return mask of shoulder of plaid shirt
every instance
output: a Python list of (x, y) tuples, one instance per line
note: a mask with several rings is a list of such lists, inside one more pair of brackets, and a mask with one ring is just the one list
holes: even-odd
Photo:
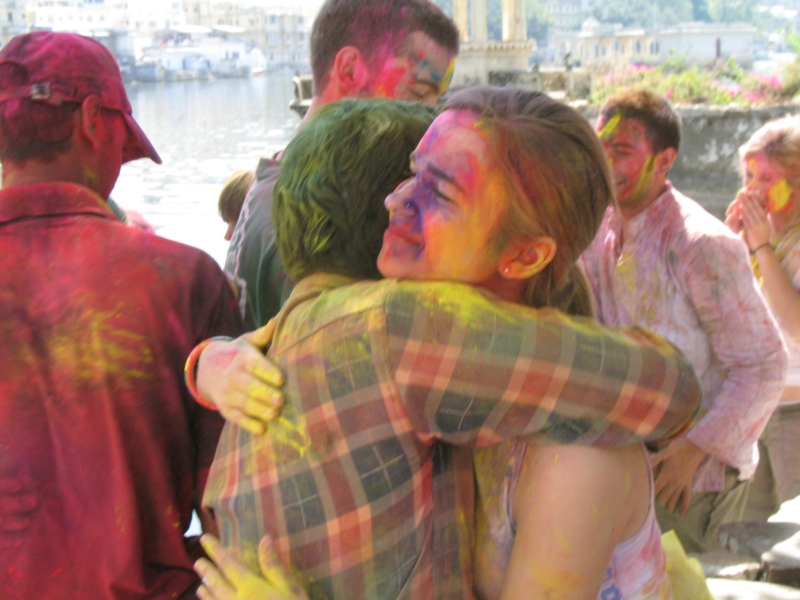
[[(435, 440), (470, 446), (484, 446), (516, 436), (561, 443), (625, 444), (643, 440), (659, 446), (682, 434), (692, 425), (702, 398), (695, 371), (676, 348), (658, 336), (637, 328), (608, 328), (549, 309), (537, 310), (501, 301), (490, 293), (461, 284), (405, 281), (357, 282), (335, 275), (317, 274), (300, 281), (281, 313), (269, 356), (286, 374), (284, 415), (269, 427), (269, 436), (254, 437), (227, 423), (210, 476), (203, 503), (216, 511), (224, 544), (241, 547), (246, 562), (252, 563), (260, 536), (270, 532), (282, 557), (324, 596), (338, 597), (340, 588), (359, 595), (355, 580), (361, 580), (364, 594), (374, 592), (368, 581), (380, 578), (374, 552), (363, 553), (363, 544), (379, 545), (367, 534), (356, 555), (345, 543), (344, 513), (355, 514), (368, 504), (374, 512), (375, 484), (396, 497), (413, 497), (413, 515), (427, 515), (431, 508), (429, 456), (424, 455)], [(422, 590), (432, 583), (414, 583), (424, 551), (410, 553), (415, 569), (399, 578), (405, 583), (388, 595), (402, 596), (401, 589)], [(285, 494), (300, 481), (317, 486), (313, 494), (290, 498)], [(342, 487), (353, 488), (354, 504), (342, 501)], [(288, 514), (300, 501), (300, 521)], [(330, 579), (346, 575), (347, 589)], [(375, 472), (387, 481), (369, 483)], [(408, 495), (399, 494), (404, 485), (414, 489)], [(324, 560), (319, 560), (319, 542), (324, 546)], [(393, 472), (383, 470), (394, 459)], [(354, 579), (354, 567), (363, 571)]]

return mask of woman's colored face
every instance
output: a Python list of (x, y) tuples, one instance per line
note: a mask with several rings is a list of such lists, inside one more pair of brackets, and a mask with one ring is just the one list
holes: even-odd
[(387, 197), (385, 204), (390, 213), (390, 225), (384, 235), (383, 246), (378, 259), (378, 267), (383, 276), (395, 278), (451, 280), (477, 284), (485, 281), (497, 271), (498, 252), (493, 251), (492, 236), (506, 209), (507, 197), (505, 179), (493, 153), (486, 132), (481, 129), (475, 114), (464, 110), (447, 110), (435, 120), (412, 155), (410, 168), (414, 174)]
[(785, 177), (785, 172), (782, 167), (762, 154), (756, 154), (745, 159), (745, 187), (749, 190), (762, 192), (767, 212), (773, 213), (792, 212), (795, 207), (795, 196)]

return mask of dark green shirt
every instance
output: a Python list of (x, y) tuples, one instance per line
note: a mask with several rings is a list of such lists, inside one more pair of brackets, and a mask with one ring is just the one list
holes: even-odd
[(225, 270), (232, 275), (241, 292), (240, 301), (244, 307), (244, 319), (247, 330), (252, 330), (264, 325), (276, 315), (294, 287), (294, 283), (284, 271), (283, 264), (277, 248), (272, 215), (273, 192), (280, 172), (280, 164), (276, 155), (270, 159), (262, 158), (256, 170), (256, 181), (246, 198), (232, 237), (226, 260)]

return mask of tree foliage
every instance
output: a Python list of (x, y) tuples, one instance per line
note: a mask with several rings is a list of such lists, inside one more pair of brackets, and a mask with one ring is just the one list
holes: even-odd
[(708, 0), (708, 11), (712, 19), (717, 22), (752, 22), (755, 9), (759, 0)]

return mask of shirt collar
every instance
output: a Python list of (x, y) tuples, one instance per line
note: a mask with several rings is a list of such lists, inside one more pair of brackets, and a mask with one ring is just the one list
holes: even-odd
[(291, 311), (293, 307), (305, 301), (316, 297), (322, 294), (323, 292), (356, 283), (359, 280), (349, 277), (331, 273), (326, 273), (322, 272), (309, 275), (299, 281), (294, 288), (286, 302), (282, 312), (287, 313)]
[(103, 199), (93, 191), (81, 185), (64, 182), (49, 182), (33, 184), (16, 185), (0, 189), (0, 224), (7, 223), (18, 219), (65, 215), (88, 214), (114, 219), (113, 214)]
[(611, 224), (614, 230), (618, 232), (624, 229), (626, 239), (634, 239), (650, 224), (660, 219), (660, 215), (671, 202), (674, 197), (674, 189), (670, 181), (667, 182), (663, 193), (657, 198), (644, 210), (626, 223), (622, 218), (618, 208), (614, 208), (611, 218)]

